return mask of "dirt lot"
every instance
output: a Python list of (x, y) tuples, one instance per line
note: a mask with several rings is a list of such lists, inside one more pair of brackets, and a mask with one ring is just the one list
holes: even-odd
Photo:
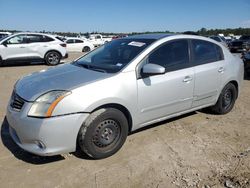
[[(128, 138), (124, 146), (118, 153), (111, 157), (106, 159), (95, 161), (76, 153), (52, 157), (40, 157), (32, 155), (18, 148), (10, 138), (8, 131), (8, 124), (5, 118), (5, 109), (15, 81), (22, 76), (48, 67), (45, 65), (26, 65), (4, 67), (0, 67), (0, 118), (1, 132), (0, 155), (0, 187), (103, 187), (154, 187), (158, 188), (185, 187), (250, 187), (250, 79), (246, 79), (240, 96), (232, 112), (223, 116), (212, 115), (202, 111), (197, 112), (163, 122), (132, 134)], [(70, 59), (77, 57), (81, 54), (70, 54)]]

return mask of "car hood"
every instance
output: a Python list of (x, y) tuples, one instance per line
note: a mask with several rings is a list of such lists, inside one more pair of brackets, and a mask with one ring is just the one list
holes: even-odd
[(33, 73), (24, 77), (17, 82), (15, 86), (15, 92), (22, 98), (28, 101), (34, 101), (43, 94), (52, 90), (71, 90), (78, 87), (94, 82), (98, 80), (104, 79), (112, 76), (114, 74), (109, 74), (90, 70), (70, 64), (66, 64), (64, 65), (60, 65), (56, 67), (51, 68), (47, 70), (41, 70), (43, 71)]

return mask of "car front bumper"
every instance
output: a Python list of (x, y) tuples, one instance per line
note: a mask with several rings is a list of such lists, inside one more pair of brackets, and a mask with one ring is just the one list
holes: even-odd
[[(6, 117), (9, 124), (9, 131), (11, 136), (15, 143), (25, 150), (29, 152), (42, 156), (49, 156), (71, 152), (75, 151), (76, 149), (77, 136), (80, 128), (82, 124), (88, 116), (88, 114), (82, 113), (73, 114), (54, 117), (48, 118), (33, 118), (27, 116), (27, 111), (23, 111), (19, 112), (15, 111), (8, 105)], [(27, 105), (25, 109), (29, 109)], [(25, 104), (26, 105), (30, 104)]]
[(63, 58), (61, 59), (67, 59), (69, 56), (67, 52), (64, 57), (63, 55)]

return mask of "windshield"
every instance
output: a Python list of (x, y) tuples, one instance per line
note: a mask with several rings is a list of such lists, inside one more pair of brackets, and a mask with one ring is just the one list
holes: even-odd
[(75, 65), (85, 67), (83, 68), (91, 69), (97, 71), (109, 73), (115, 73), (119, 71), (124, 67), (141, 52), (148, 46), (153, 42), (156, 40), (152, 39), (118, 39), (120, 40), (115, 40), (100, 47), (86, 55), (74, 62)]

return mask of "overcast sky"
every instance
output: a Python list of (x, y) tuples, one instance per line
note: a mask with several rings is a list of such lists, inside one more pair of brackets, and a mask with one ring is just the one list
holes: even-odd
[(104, 0), (43, 0), (0, 0), (0, 29), (13, 29), (27, 31), (40, 31), (44, 30), (49, 31), (91, 32), (93, 31), (106, 32), (130, 32), (134, 31), (138, 32), (149, 31), (163, 31), (168, 30), (178, 32), (190, 30), (197, 30), (203, 27), (210, 29), (213, 28), (229, 28), (246, 27), (250, 28), (250, 0)]

